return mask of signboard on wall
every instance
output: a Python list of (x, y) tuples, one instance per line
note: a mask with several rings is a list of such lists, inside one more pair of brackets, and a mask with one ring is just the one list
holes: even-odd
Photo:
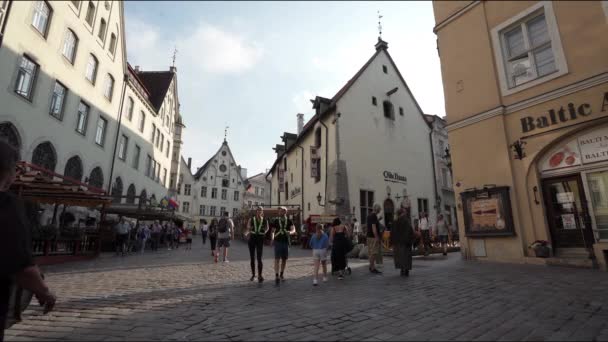
[(608, 129), (603, 129), (583, 135), (578, 138), (582, 161), (584, 164), (587, 163), (597, 162), (601, 161), (608, 160)]
[(546, 157), (541, 161), (540, 171), (550, 171), (563, 168), (584, 165), (608, 160), (608, 127), (604, 127), (570, 140), (549, 152)]
[(466, 191), (460, 194), (462, 200), (465, 225), (465, 236), (470, 237), (503, 236), (515, 236), (509, 192), (509, 187), (504, 186), (477, 190)]

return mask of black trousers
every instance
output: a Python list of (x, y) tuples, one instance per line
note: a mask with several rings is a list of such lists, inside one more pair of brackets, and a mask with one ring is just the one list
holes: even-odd
[(202, 238), (203, 244), (206, 244), (207, 236), (207, 231), (202, 231)]
[(210, 243), (211, 251), (215, 251), (216, 247), (217, 237), (211, 236), (209, 237)]
[(252, 275), (255, 275), (255, 261), (257, 256), (258, 270), (258, 276), (262, 276), (263, 265), (262, 258), (264, 239), (264, 235), (254, 235), (252, 234), (248, 240), (248, 244), (250, 256), (251, 270)]

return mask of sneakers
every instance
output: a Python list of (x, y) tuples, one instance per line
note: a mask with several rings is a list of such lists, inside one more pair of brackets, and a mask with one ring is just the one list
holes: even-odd
[(261, 283), (265, 280), (264, 279), (261, 275), (259, 276), (258, 277), (258, 282)]
[(382, 272), (376, 269), (371, 269), (370, 272), (374, 274), (382, 274)]
[[(318, 282), (316, 278), (313, 278), (313, 286), (318, 286)], [(324, 279), (325, 281), (325, 278)]]
[(225, 263), (229, 263), (229, 260), (228, 259), (224, 259), (223, 262)]
[(255, 279), (255, 275), (252, 275), (250, 279), (250, 281), (253, 281)]

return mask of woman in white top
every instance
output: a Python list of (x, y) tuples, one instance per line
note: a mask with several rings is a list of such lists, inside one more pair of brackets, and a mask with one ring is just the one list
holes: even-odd
[(201, 228), (203, 245), (207, 244), (206, 243), (208, 232), (209, 226), (206, 220), (204, 220), (203, 219)]

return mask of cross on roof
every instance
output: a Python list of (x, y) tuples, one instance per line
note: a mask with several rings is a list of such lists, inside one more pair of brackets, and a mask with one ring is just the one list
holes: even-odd
[(377, 11), (378, 15), (378, 24), (379, 38), (381, 38), (382, 32), (382, 28), (381, 19), (384, 17), (379, 13), (381, 12)]

